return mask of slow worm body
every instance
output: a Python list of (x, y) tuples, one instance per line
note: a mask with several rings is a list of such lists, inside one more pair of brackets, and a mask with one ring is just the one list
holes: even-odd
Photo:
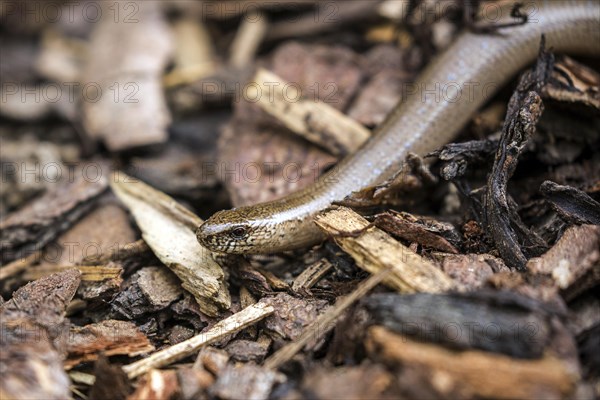
[(553, 51), (575, 54), (600, 55), (600, 0), (568, 1), (549, 0), (526, 4), (530, 21), (523, 25), (500, 29), (493, 34), (462, 33), (449, 49), (430, 64), (413, 86), (409, 96), (398, 105), (375, 131), (372, 138), (356, 153), (346, 158), (336, 167), (307, 188), (279, 200), (218, 212), (198, 228), (197, 236), (200, 243), (212, 251), (244, 254), (273, 253), (312, 245), (324, 238), (312, 220), (314, 215), (359, 189), (380, 182), (396, 173), (409, 152), (423, 155), (451, 141), (464, 126), (476, 110), (521, 69), (532, 62), (538, 53), (541, 35), (545, 34), (547, 47), (551, 47)]

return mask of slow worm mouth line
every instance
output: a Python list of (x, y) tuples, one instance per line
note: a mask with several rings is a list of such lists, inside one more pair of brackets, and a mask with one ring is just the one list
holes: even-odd
[[(355, 191), (380, 182), (395, 174), (409, 152), (424, 155), (451, 141), (466, 124), (476, 110), (521, 69), (535, 60), (538, 53), (541, 35), (545, 34), (547, 47), (557, 52), (592, 55), (600, 55), (600, 40), (595, 40), (600, 34), (600, 1), (538, 1), (534, 6), (535, 12), (534, 19), (523, 25), (501, 29), (501, 35), (478, 34), (463, 32), (449, 48), (427, 67), (401, 104), (397, 105), (374, 133), (373, 137), (357, 152), (344, 160), (334, 169), (306, 188), (280, 200), (232, 210), (218, 212), (201, 226), (197, 233), (199, 241), (213, 251), (235, 253), (274, 253), (315, 244), (323, 239), (323, 235), (312, 221), (315, 215)], [(252, 226), (249, 231), (237, 238), (223, 227)], [(461, 92), (454, 91), (451, 98), (443, 94), (450, 86), (468, 89)], [(494, 23), (512, 22), (509, 9), (503, 14), (508, 20)], [(430, 94), (431, 89), (437, 87), (443, 92)]]

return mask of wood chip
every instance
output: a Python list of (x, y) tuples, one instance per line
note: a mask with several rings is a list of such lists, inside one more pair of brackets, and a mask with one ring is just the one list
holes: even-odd
[(138, 276), (137, 283), (142, 293), (150, 303), (151, 305), (162, 308), (166, 307), (181, 297), (182, 293), (178, 279), (169, 270), (163, 267), (146, 267), (138, 271)]
[(491, 291), (484, 290), (466, 293), (444, 294), (433, 294), (421, 293), (409, 295), (401, 295), (392, 293), (374, 294), (364, 301), (374, 323), (421, 341), (441, 343), (453, 348), (466, 349), (480, 349), (521, 358), (539, 358), (548, 347), (551, 336), (551, 317), (553, 313), (549, 306), (513, 292)]
[(390, 268), (380, 270), (363, 282), (349, 295), (341, 299), (332, 307), (322, 314), (311, 324), (307, 327), (297, 339), (281, 348), (267, 359), (264, 364), (265, 367), (274, 369), (278, 368), (291, 359), (309, 343), (320, 339), (330, 331), (335, 325), (334, 323), (340, 316), (346, 310), (355, 302), (364, 296), (387, 277), (389, 277), (392, 271)]
[(215, 52), (213, 46), (212, 39), (206, 26), (201, 19), (197, 19), (189, 15), (187, 15), (174, 23), (173, 27), (173, 31), (175, 38), (175, 51), (174, 60), (175, 68), (164, 77), (163, 82), (167, 88), (179, 85), (190, 83), (209, 76), (214, 73), (217, 66)]
[(297, 276), (292, 285), (292, 289), (296, 292), (302, 291), (306, 292), (330, 271), (333, 266), (327, 259), (322, 259), (314, 263), (303, 270), (300, 275)]
[(116, 195), (121, 199), (130, 210), (142, 232), (142, 236), (157, 257), (181, 279), (183, 288), (193, 294), (202, 311), (208, 315), (215, 316), (220, 312), (229, 308), (231, 303), (229, 292), (225, 284), (224, 274), (220, 266), (213, 260), (210, 252), (198, 244), (194, 230), (202, 223), (201, 219), (177, 203), (170, 197), (141, 182), (122, 174), (115, 174), (111, 182), (111, 186)]
[[(108, 183), (103, 165), (90, 163), (69, 173), (73, 173), (74, 179), (65, 180), (57, 186), (18, 211), (9, 215), (0, 222), (0, 246), (1, 262), (7, 262), (26, 257), (35, 251), (39, 250), (63, 231), (70, 227), (80, 218), (91, 209), (94, 200), (106, 190)], [(98, 179), (87, 179), (84, 171), (91, 173), (99, 172)]]
[(119, 279), (123, 269), (119, 266), (80, 266), (60, 265), (56, 266), (50, 265), (38, 266), (27, 271), (23, 276), (23, 280), (35, 280), (56, 273), (71, 269), (77, 269), (81, 274), (81, 282), (100, 282), (106, 280)]
[(274, 385), (285, 381), (285, 376), (277, 372), (255, 365), (252, 363), (238, 365), (228, 365), (219, 377), (216, 383), (211, 387), (210, 391), (220, 399), (231, 400), (239, 399), (258, 400), (267, 399)]
[(265, 329), (276, 334), (279, 337), (290, 340), (294, 340), (298, 338), (310, 324), (314, 322), (317, 318), (327, 308), (327, 302), (322, 300), (296, 298), (284, 293), (280, 293), (276, 296), (269, 299), (269, 303), (277, 310), (274, 314), (265, 319), (264, 324)]
[(128, 214), (121, 205), (117, 204), (117, 200), (112, 195), (110, 200), (101, 202), (98, 206), (69, 229), (58, 237), (49, 248), (45, 249), (41, 267), (54, 266), (71, 266), (81, 264), (84, 258), (89, 263), (97, 264), (97, 260), (102, 259), (113, 253), (118, 253), (122, 247), (132, 242), (137, 238), (130, 224)]
[(559, 241), (549, 250), (541, 256), (530, 259), (527, 264), (527, 270), (534, 274), (546, 274), (551, 275), (558, 287), (562, 289), (566, 289), (597, 264), (600, 259), (600, 227), (593, 225), (583, 225), (581, 226), (573, 226), (567, 229)]
[(66, 307), (73, 297), (80, 282), (79, 272), (74, 269), (49, 276), (23, 286), (14, 293), (12, 299), (0, 306), (0, 349), (0, 397), (4, 399), (31, 398), (70, 398), (70, 381), (63, 368), (62, 351), (67, 336), (68, 328), (64, 318)]
[(385, 279), (384, 283), (394, 289), (404, 293), (423, 292), (439, 293), (454, 289), (455, 285), (449, 277), (442, 272), (431, 262), (422, 257), (403, 245), (381, 230), (371, 227), (368, 221), (348, 208), (338, 207), (317, 216), (315, 222), (326, 233), (332, 236), (335, 242), (346, 252), (354, 258), (358, 266), (371, 273), (388, 267), (392, 269), (390, 276)]
[(367, 363), (359, 366), (344, 366), (333, 368), (318, 367), (310, 370), (305, 378), (303, 379), (302, 386), (304, 393), (313, 393), (316, 398), (325, 399), (380, 399), (395, 398), (394, 394), (390, 394), (390, 397), (386, 396), (386, 391), (392, 388), (395, 377), (382, 366)]
[[(171, 119), (164, 97), (162, 85), (162, 72), (168, 62), (172, 47), (170, 32), (158, 3), (141, 1), (131, 2), (136, 11), (135, 15), (136, 23), (132, 23), (126, 17), (116, 18), (105, 17), (95, 24), (90, 46), (90, 56), (82, 78), (89, 88), (83, 92), (85, 98), (82, 102), (85, 129), (91, 138), (103, 140), (110, 151), (121, 151), (136, 147), (166, 142), (168, 137), (166, 129)], [(107, 16), (114, 12), (109, 8), (115, 6), (108, 3), (102, 3), (102, 13)]]
[(273, 73), (264, 69), (259, 69), (253, 80), (253, 84), (249, 84), (247, 98), (258, 99), (257, 103), (264, 110), (275, 117), (291, 130), (308, 140), (326, 149), (332, 154), (339, 156), (354, 152), (370, 137), (370, 131), (357, 122), (325, 103), (310, 99), (301, 99), (302, 94), (300, 87), (296, 84), (291, 84)]
[(415, 341), (406, 336), (394, 334), (382, 327), (376, 326), (369, 329), (366, 345), (370, 356), (392, 365), (426, 369), (429, 382), (443, 397), (454, 397), (459, 393), (463, 396), (493, 398), (500, 396), (507, 399), (540, 398), (566, 398), (572, 392), (577, 374), (569, 370), (561, 360), (548, 355), (539, 360), (518, 360), (505, 356), (479, 351), (456, 352), (434, 345)]
[(413, 242), (417, 243), (423, 246), (450, 253), (457, 254), (459, 250), (442, 235), (445, 234), (458, 242), (461, 239), (459, 235), (451, 224), (447, 224), (434, 220), (423, 217), (419, 218), (404, 212), (389, 212), (378, 214), (375, 218), (375, 225), (385, 231), (397, 237)]
[(239, 331), (261, 320), (275, 311), (274, 307), (264, 302), (259, 302), (215, 324), (211, 329), (185, 341), (155, 353), (141, 360), (123, 367), (129, 378), (132, 379), (145, 373), (154, 368), (159, 368), (186, 357), (197, 351), (203, 346), (211, 344), (223, 338)]
[(128, 400), (162, 399), (168, 399), (177, 398), (180, 392), (176, 371), (170, 370), (166, 371), (152, 370), (141, 379), (139, 385), (134, 393), (128, 396)]
[(442, 264), (442, 270), (450, 277), (464, 287), (468, 289), (474, 289), (483, 286), (490, 277), (496, 273), (510, 271), (501, 259), (488, 254), (471, 254), (434, 254), (434, 257), (440, 259)]
[(65, 362), (65, 368), (69, 369), (81, 363), (98, 359), (99, 354), (104, 354), (105, 356), (120, 355), (127, 355), (132, 357), (153, 351), (154, 347), (145, 335), (138, 330), (134, 323), (127, 321), (109, 320), (105, 320), (100, 322), (76, 328), (72, 328), (69, 337), (69, 341), (67, 349), (68, 353), (68, 358)]
[(236, 68), (241, 68), (245, 67), (253, 61), (254, 57), (266, 34), (268, 29), (268, 22), (265, 14), (259, 11), (252, 11), (243, 18), (235, 37), (231, 45), (230, 52), (229, 64)]

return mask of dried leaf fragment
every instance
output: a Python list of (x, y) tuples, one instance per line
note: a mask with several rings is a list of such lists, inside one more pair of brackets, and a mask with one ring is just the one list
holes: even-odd
[(221, 268), (213, 259), (209, 251), (204, 248), (198, 243), (193, 229), (201, 224), (202, 220), (178, 204), (169, 196), (123, 174), (124, 179), (118, 179), (116, 173), (111, 181), (111, 186), (116, 195), (121, 199), (130, 210), (142, 232), (143, 237), (157, 257), (181, 279), (183, 288), (193, 294), (200, 307), (201, 311), (211, 316), (216, 316), (220, 311), (227, 310), (231, 303), (229, 292), (226, 286), (224, 274)]

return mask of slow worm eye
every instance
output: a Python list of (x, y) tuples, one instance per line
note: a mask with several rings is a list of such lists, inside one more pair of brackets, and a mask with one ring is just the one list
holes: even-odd
[(236, 239), (240, 239), (243, 238), (246, 233), (246, 229), (243, 227), (238, 227), (231, 231), (231, 236)]

